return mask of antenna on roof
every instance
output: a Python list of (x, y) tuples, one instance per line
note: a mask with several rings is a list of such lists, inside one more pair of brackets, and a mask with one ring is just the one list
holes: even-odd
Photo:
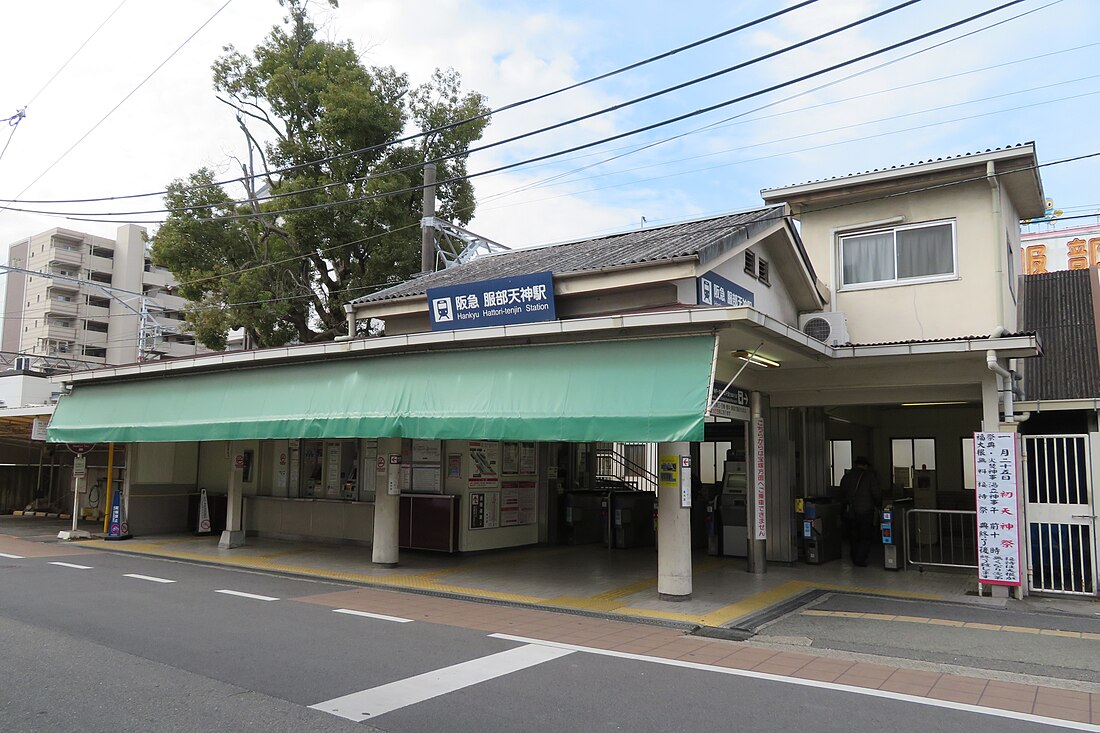
[(647, 219), (643, 214), (640, 218), (640, 228), (644, 228), (645, 224), (647, 223)]

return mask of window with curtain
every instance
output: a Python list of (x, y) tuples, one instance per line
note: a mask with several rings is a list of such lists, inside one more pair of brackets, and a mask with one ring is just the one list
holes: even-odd
[(845, 236), (840, 238), (841, 286), (903, 284), (907, 281), (920, 281), (954, 276), (956, 272), (954, 222), (935, 222)]

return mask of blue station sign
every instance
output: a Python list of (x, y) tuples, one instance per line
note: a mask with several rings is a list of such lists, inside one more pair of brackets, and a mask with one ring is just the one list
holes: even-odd
[(549, 271), (533, 274), (427, 289), (427, 296), (432, 330), (436, 331), (528, 323), (555, 320), (556, 316), (552, 275)]
[(711, 271), (697, 278), (698, 294), (698, 304), (703, 305), (724, 306), (737, 307), (754, 305), (754, 295), (751, 291)]

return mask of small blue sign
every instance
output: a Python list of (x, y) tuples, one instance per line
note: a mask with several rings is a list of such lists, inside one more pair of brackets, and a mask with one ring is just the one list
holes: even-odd
[(751, 291), (713, 272), (709, 272), (697, 278), (698, 288), (698, 304), (705, 305), (737, 307), (754, 305), (754, 296)]
[(547, 272), (427, 289), (427, 297), (432, 330), (437, 331), (538, 322), (556, 319), (552, 274)]

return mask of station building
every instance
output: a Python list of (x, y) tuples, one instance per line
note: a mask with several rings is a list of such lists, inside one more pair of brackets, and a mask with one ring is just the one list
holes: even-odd
[[(668, 601), (691, 597), (691, 551), (703, 545), (763, 573), (769, 563), (823, 562), (837, 553), (836, 486), (856, 455), (869, 457), (890, 500), (911, 500), (915, 520), (907, 524), (928, 566), (972, 564), (978, 537), (943, 539), (943, 521), (974, 528), (974, 432), (1017, 432), (1018, 362), (1043, 354), (1036, 334), (1017, 330), (1019, 220), (1043, 213), (1044, 198), (1032, 143), (766, 190), (760, 208), (685, 223), (481, 257), (395, 286), (348, 304), (348, 337), (336, 342), (114, 367), (63, 376), (66, 388), (49, 429), (50, 441), (113, 444), (111, 478), (126, 500), (131, 533), (193, 531), (197, 490), (224, 497), (214, 513), (222, 547), (240, 546), (252, 535), (369, 544), (373, 563), (397, 564), (403, 548), (469, 552), (588, 539), (626, 546), (651, 532), (655, 507), (659, 595)], [(653, 491), (625, 492), (623, 505), (591, 503), (585, 492), (609, 495), (624, 484)], [(384, 335), (363, 335), (384, 322)]]

